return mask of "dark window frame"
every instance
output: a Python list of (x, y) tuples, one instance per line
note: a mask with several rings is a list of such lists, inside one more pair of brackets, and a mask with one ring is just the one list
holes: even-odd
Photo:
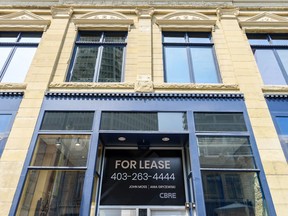
[[(168, 83), (167, 80), (167, 71), (165, 49), (167, 47), (185, 47), (186, 49), (186, 55), (188, 60), (188, 64), (189, 76), (190, 80), (186, 82), (189, 83), (194, 83), (198, 84), (195, 81), (195, 77), (193, 67), (193, 61), (190, 48), (193, 47), (207, 47), (211, 48), (213, 57), (213, 62), (216, 72), (217, 82), (215, 83), (220, 83), (222, 82), (220, 74), (220, 71), (215, 51), (214, 44), (212, 40), (212, 34), (209, 32), (178, 32), (184, 34), (184, 38), (185, 42), (165, 42), (165, 35), (167, 35), (175, 33), (179, 33), (177, 32), (173, 32), (165, 31), (163, 32), (162, 33), (162, 49), (163, 57), (164, 77), (164, 82)], [(208, 39), (211, 41), (209, 43), (199, 42), (189, 42), (189, 35), (193, 35), (194, 34), (209, 34), (207, 38)]]
[[(76, 58), (77, 50), (80, 47), (98, 47), (98, 51), (97, 56), (95, 60), (95, 64), (93, 80), (92, 82), (98, 82), (100, 72), (103, 53), (104, 47), (123, 47), (122, 65), (121, 72), (121, 77), (120, 82), (124, 82), (125, 70), (125, 61), (126, 57), (127, 41), (128, 33), (125, 31), (79, 31), (75, 42), (72, 56), (68, 72), (66, 79), (66, 82), (74, 82), (72, 81), (71, 81), (73, 74), (74, 67), (76, 62)], [(112, 33), (119, 33), (126, 34), (125, 42), (105, 42), (104, 40), (104, 36), (107, 32)], [(84, 41), (80, 41), (81, 33), (89, 33), (91, 34), (96, 33), (101, 33), (101, 37), (99, 42), (94, 42), (90, 41), (88, 42)]]
[[(255, 34), (247, 34), (248, 42), (249, 40), (249, 36), (257, 37), (258, 35), (258, 39), (261, 36), (266, 36), (266, 39), (269, 44), (264, 45), (258, 44), (260, 45), (250, 44), (253, 54), (253, 56), (256, 50), (256, 49), (263, 50), (269, 50), (273, 51), (273, 54), (280, 69), (283, 77), (286, 82), (287, 85), (288, 83), (288, 70), (286, 71), (285, 67), (284, 67), (282, 62), (277, 51), (277, 49), (287, 50), (288, 53), (288, 36), (287, 39), (287, 45), (281, 45), (273, 44), (274, 39), (272, 39), (272, 36), (278, 36), (282, 34), (278, 33), (280, 34), (272, 34), (274, 33), (268, 34), (263, 34), (257, 33)], [(262, 78), (264, 83), (266, 83), (265, 82), (262, 76)], [(262, 72), (259, 70), (261, 74), (262, 75)], [(273, 72), (272, 70), (271, 73)]]
[[(9, 64), (12, 60), (17, 48), (20, 47), (38, 47), (39, 43), (37, 42), (20, 42), (20, 38), (21, 39), (23, 34), (31, 33), (32, 34), (38, 34), (40, 35), (39, 38), (43, 37), (42, 36), (42, 32), (41, 35), (40, 34), (40, 32), (16, 32), (18, 33), (17, 38), (15, 42), (0, 42), (0, 47), (13, 47), (9, 53), (4, 64), (2, 68), (0, 68), (0, 83), (3, 78), (9, 66)], [(9, 32), (0, 32), (4, 34), (9, 34)]]

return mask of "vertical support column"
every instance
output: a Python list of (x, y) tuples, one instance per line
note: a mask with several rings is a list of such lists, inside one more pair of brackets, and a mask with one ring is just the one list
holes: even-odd
[(138, 27), (139, 31), (138, 35), (138, 42), (137, 47), (138, 45), (137, 60), (137, 78), (135, 86), (135, 91), (145, 92), (149, 92), (153, 91), (152, 74), (152, 20), (152, 16), (154, 13), (154, 9), (152, 8), (145, 9), (147, 8), (143, 9), (138, 9), (137, 8), (136, 13), (138, 16)]
[(0, 215), (9, 215), (10, 206), (11, 208), (10, 214), (14, 216), (17, 205), (18, 198), (21, 192), (21, 187), (18, 186), (24, 184), (21, 182), (25, 177), (26, 170), (22, 170), (23, 166), (33, 134), (38, 116), (40, 111), (44, 95), (51, 80), (62, 48), (63, 41), (65, 36), (68, 23), (72, 12), (72, 8), (52, 8), (52, 17), (51, 24), (47, 32), (44, 32), (41, 40), (26, 78), (27, 86), (10, 134), (0, 164), (0, 171), (1, 175), (0, 184)]
[[(218, 16), (221, 21), (220, 23), (224, 33), (224, 35), (229, 52), (235, 74), (236, 79), (239, 85), (240, 90), (244, 93), (245, 102), (259, 152), (266, 176), (266, 179), (263, 172), (259, 173), (263, 184), (267, 178), (270, 190), (278, 215), (282, 215), (278, 204), (277, 203), (277, 198), (279, 195), (279, 187), (273, 181), (273, 176), (279, 175), (277, 170), (284, 166), (286, 162), (269, 111), (261, 87), (263, 85), (261, 77), (257, 67), (256, 62), (246, 37), (240, 28), (238, 23), (237, 16), (239, 13), (238, 9), (233, 8), (231, 9), (218, 9)], [(270, 196), (266, 197), (271, 215), (276, 215)], [(265, 187), (266, 195), (269, 194), (269, 190)], [(283, 193), (281, 196), (286, 197)], [(257, 152), (255, 156), (257, 157)]]

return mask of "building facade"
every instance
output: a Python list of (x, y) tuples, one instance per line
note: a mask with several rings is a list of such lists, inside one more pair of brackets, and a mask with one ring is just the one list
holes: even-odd
[(0, 1), (0, 215), (89, 215), (112, 216), (158, 216), (163, 215), (234, 216), (283, 216), (288, 214), (288, 144), (288, 3), (268, 0), (262, 1), (192, 1), (41, 1)]

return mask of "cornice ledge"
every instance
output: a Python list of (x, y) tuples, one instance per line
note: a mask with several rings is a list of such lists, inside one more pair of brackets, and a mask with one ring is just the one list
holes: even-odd
[(52, 82), (49, 86), (50, 89), (134, 89), (134, 83), (97, 83), (79, 82), (65, 82), (59, 83)]
[(165, 89), (168, 90), (194, 90), (209, 91), (213, 90), (214, 91), (239, 91), (239, 86), (236, 84), (192, 84), (166, 83), (154, 83), (154, 90), (161, 90)]
[(27, 86), (27, 84), (25, 83), (0, 83), (0, 90), (7, 90), (12, 91), (10, 90), (14, 91), (25, 90)]

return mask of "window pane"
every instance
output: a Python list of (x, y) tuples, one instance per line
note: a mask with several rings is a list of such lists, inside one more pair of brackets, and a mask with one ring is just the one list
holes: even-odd
[(183, 131), (188, 130), (187, 120), (186, 115), (185, 113), (175, 113), (159, 112), (158, 115), (158, 125), (159, 131)]
[(124, 48), (122, 47), (104, 47), (103, 50), (101, 62), (101, 66), (99, 75), (98, 82), (120, 82), (121, 80), (122, 69), (123, 57), (123, 52)]
[(253, 157), (249, 140), (247, 137), (241, 137), (209, 136), (198, 137), (198, 145), (200, 156), (200, 164), (202, 168), (255, 168)]
[(157, 131), (158, 129), (157, 117), (157, 113), (143, 113), (123, 112), (103, 112), (101, 118), (101, 127), (100, 125), (101, 130), (140, 130), (153, 131)]
[(210, 33), (188, 33), (189, 35), (189, 42), (192, 43), (211, 43), (210, 38)]
[(127, 33), (125, 32), (106, 32), (104, 37), (104, 41), (107, 42), (125, 42)]
[(184, 43), (185, 41), (185, 33), (181, 32), (171, 32), (167, 33), (167, 32), (162, 34), (164, 34), (164, 42), (171, 43)]
[(93, 82), (93, 81), (95, 70), (96, 61), (98, 53), (98, 47), (90, 47), (84, 46), (82, 47), (77, 47), (74, 63), (72, 74), (71, 81), (78, 82)]
[(89, 148), (89, 144), (90, 136), (86, 135), (41, 135), (38, 139), (36, 148), (33, 159), (31, 165), (34, 166), (54, 166), (75, 167), (86, 166), (88, 152)]
[(0, 74), (2, 69), (3, 69), (4, 65), (8, 58), (8, 56), (12, 49), (11, 47), (0, 47)]
[(287, 34), (272, 34), (270, 35), (272, 39), (272, 44), (275, 45), (288, 45), (288, 38)]
[(226, 131), (247, 131), (243, 115), (242, 113), (195, 113), (194, 115), (195, 121), (196, 131)]
[(281, 60), (281, 62), (285, 70), (287, 75), (288, 75), (288, 49), (284, 50), (282, 49), (278, 49), (277, 52)]
[(45, 112), (41, 127), (41, 130), (91, 130), (93, 122), (94, 112), (64, 112), (66, 111), (61, 112), (57, 112), (49, 111), (50, 112)]
[(99, 212), (99, 216), (123, 216), (121, 215), (126, 216), (137, 216), (136, 210), (134, 208), (133, 210), (127, 209), (100, 209)]
[(12, 115), (8, 114), (0, 114), (0, 133), (6, 132), (8, 131), (8, 127), (10, 124), (10, 120), (11, 122)]
[(101, 38), (102, 33), (100, 32), (82, 32), (78, 33), (80, 34), (78, 41), (85, 42), (99, 42)]
[(22, 32), (21, 37), (19, 41), (22, 42), (38, 43), (39, 43), (41, 39), (42, 33), (38, 32), (40, 33), (23, 33)]
[(288, 135), (288, 117), (276, 117), (276, 121), (278, 126), (280, 130), (281, 135)]
[(216, 69), (215, 62), (212, 50), (213, 49), (208, 47), (206, 48), (202, 47), (200, 48), (194, 47), (189, 50), (191, 50), (192, 62), (193, 70), (195, 81), (195, 83), (218, 83), (217, 71)]
[(255, 49), (254, 53), (258, 67), (261, 73), (264, 84), (281, 84), (286, 85), (286, 82), (284, 78), (280, 68), (273, 52), (273, 50), (259, 49)]
[(30, 67), (33, 58), (37, 48), (35, 47), (19, 47), (14, 54), (12, 59), (7, 69), (1, 82), (24, 82), (27, 73)]
[(268, 36), (265, 34), (247, 34), (247, 36), (249, 40), (250, 45), (268, 45), (270, 44), (268, 40)]
[(166, 78), (166, 82), (171, 83), (188, 83), (191, 81), (190, 78), (189, 70), (188, 66), (187, 49), (185, 48), (169, 47), (165, 47), (164, 52), (165, 50), (165, 64)]
[(19, 33), (15, 32), (5, 33), (7, 32), (0, 32), (0, 42), (16, 42), (17, 40), (17, 36), (18, 38)]
[(158, 131), (183, 131), (187, 130), (187, 121), (185, 113), (178, 113), (158, 112), (160, 113), (152, 112), (103, 112), (101, 118), (101, 130), (135, 130)]
[(264, 197), (262, 193), (261, 187), (256, 173), (246, 172), (224, 172), (202, 171), (202, 177), (206, 210), (206, 215), (251, 215), (255, 215), (267, 216), (268, 214), (266, 209), (266, 205)]
[(30, 170), (27, 176), (25, 185), (17, 212), (17, 215), (80, 215), (80, 209), (82, 194), (85, 172), (83, 171), (62, 171), (40, 170)]

